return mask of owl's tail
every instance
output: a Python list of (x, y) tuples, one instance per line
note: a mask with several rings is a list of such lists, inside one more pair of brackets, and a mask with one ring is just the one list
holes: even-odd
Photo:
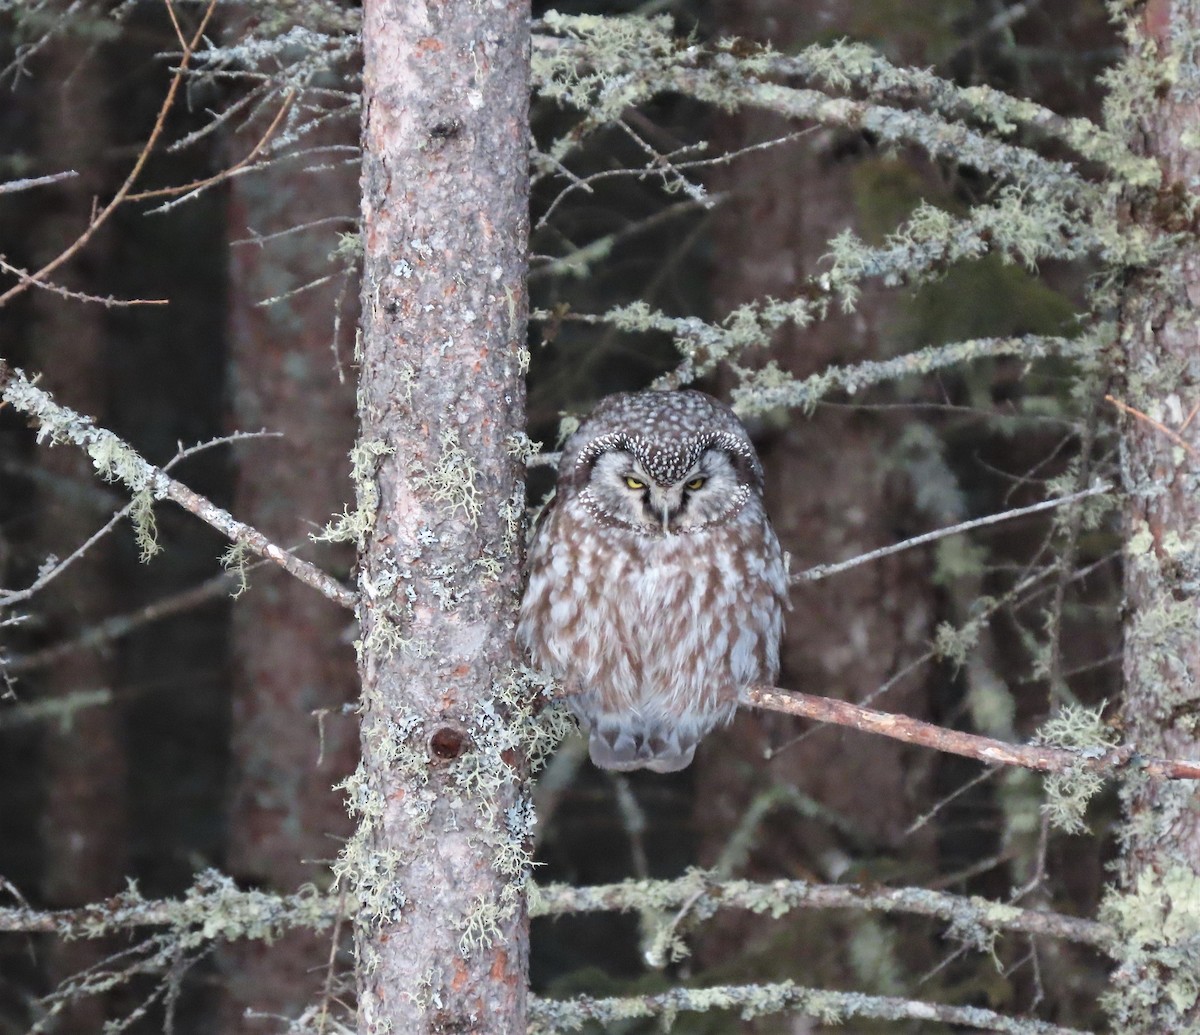
[(630, 771), (644, 768), (661, 773), (673, 772), (685, 768), (692, 762), (699, 737), (695, 729), (680, 729), (678, 724), (672, 726), (661, 720), (649, 720), (633, 714), (621, 715), (600, 715), (591, 726), (589, 733), (589, 752), (592, 762), (600, 768), (621, 771)]

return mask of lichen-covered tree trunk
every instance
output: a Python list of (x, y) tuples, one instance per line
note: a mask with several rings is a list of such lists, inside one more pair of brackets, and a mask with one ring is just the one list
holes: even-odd
[(355, 451), (360, 506), (352, 520), (360, 537), (362, 766), (348, 789), (363, 822), (338, 865), (358, 897), (359, 1028), (361, 1032), (524, 1031), (528, 935), (523, 896), (531, 818), (515, 724), (522, 707), (513, 630), (520, 589), (526, 295), (529, 10), (527, 0), (446, 0), (437, 4), (371, 0), (364, 5), (363, 190), (364, 267), (360, 391), (361, 437)]
[[(1134, 144), (1161, 161), (1163, 186), (1156, 199), (1135, 205), (1133, 215), (1161, 238), (1162, 260), (1132, 278), (1125, 292), (1119, 327), (1125, 362), (1123, 400), (1147, 416), (1125, 420), (1122, 460), (1127, 500), (1125, 707), (1126, 736), (1146, 755), (1200, 758), (1200, 420), (1195, 415), (1200, 396), (1200, 257), (1196, 251), (1195, 186), (1199, 175), (1200, 73), (1191, 39), (1200, 23), (1200, 4), (1193, 0), (1150, 0), (1130, 24), (1134, 86), (1143, 99)], [(1105, 911), (1122, 932), (1123, 962), (1116, 972), (1110, 1004), (1120, 1031), (1200, 1031), (1197, 943), (1200, 938), (1200, 786), (1186, 780), (1168, 783), (1132, 780), (1125, 789), (1126, 823), (1122, 894), (1109, 896)]]

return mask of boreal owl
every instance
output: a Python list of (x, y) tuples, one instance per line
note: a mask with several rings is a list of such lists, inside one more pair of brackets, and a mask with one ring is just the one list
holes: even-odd
[(606, 397), (564, 445), (554, 496), (537, 523), (530, 548), (530, 572), (517, 630), (535, 665), (562, 684), (568, 704), (588, 734), (591, 760), (604, 769), (674, 771), (691, 764), (699, 738), (734, 715), (740, 692), (750, 684), (775, 682), (788, 581), (786, 560), (763, 507), (763, 470), (744, 426), (728, 406), (699, 391), (646, 391)]

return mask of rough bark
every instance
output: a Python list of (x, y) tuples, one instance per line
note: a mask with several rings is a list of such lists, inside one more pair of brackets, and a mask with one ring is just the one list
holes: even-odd
[[(327, 276), (338, 230), (350, 226), (357, 213), (358, 186), (352, 169), (342, 164), (315, 175), (290, 162), (231, 182), (228, 232), (232, 241), (280, 233), (266, 245), (234, 245), (230, 264), (230, 338), (235, 428), (279, 431), (282, 439), (253, 443), (240, 451), (234, 512), (285, 547), (299, 547), (345, 503), (350, 485), (347, 456), (354, 439), (352, 386), (337, 375), (350, 364), (356, 311), (343, 314), (341, 341), (331, 341), (342, 286), (340, 278), (264, 307), (261, 301)], [(282, 571), (261, 571), (233, 607), (232, 766), (228, 869), (242, 883), (286, 893), (323, 878), (334, 844), (351, 833), (343, 801), (332, 785), (352, 771), (358, 755), (354, 724), (341, 708), (357, 694), (357, 679), (344, 610)], [(246, 1008), (293, 1017), (316, 996), (329, 955), (328, 932), (293, 931), (272, 945), (238, 941), (223, 951), (223, 1031), (262, 1030), (258, 1021), (244, 1019)], [(332, 122), (308, 136), (310, 146), (355, 144), (357, 125)], [(266, 129), (273, 112), (252, 123), (235, 141), (235, 152), (246, 153)], [(316, 559), (326, 570), (350, 564), (323, 547)], [(347, 222), (288, 234), (282, 232), (340, 215)]]
[(364, 6), (363, 306), (360, 394), (360, 515), (373, 520), (361, 553), (362, 768), (349, 789), (364, 822), (343, 860), (361, 901), (356, 926), (360, 1032), (523, 1031), (525, 1011), (527, 927), (522, 893), (530, 819), (513, 715), (522, 710), (513, 631), (519, 593), (522, 490), (518, 459), (524, 419), (525, 268), (526, 264), (529, 10), (525, 0), (415, 4), (406, 0), (370, 0)]
[[(1200, 399), (1200, 311), (1200, 261), (1195, 248), (1196, 228), (1186, 204), (1194, 204), (1200, 157), (1193, 140), (1200, 129), (1200, 110), (1194, 98), (1198, 71), (1194, 53), (1184, 41), (1200, 22), (1200, 5), (1193, 0), (1151, 0), (1133, 20), (1130, 47), (1145, 58), (1138, 71), (1162, 81), (1147, 80), (1135, 144), (1161, 161), (1164, 183), (1156, 199), (1134, 204), (1133, 217), (1147, 221), (1166, 246), (1169, 235), (1177, 235), (1159, 264), (1139, 272), (1126, 287), (1120, 327), (1124, 361), (1124, 402), (1182, 437), (1175, 441), (1147, 419), (1126, 418), (1122, 456), (1127, 502), (1125, 698), (1124, 719), (1128, 738), (1141, 752), (1200, 757), (1197, 712), (1200, 708), (1200, 542), (1200, 421), (1193, 416)], [(1129, 956), (1114, 976), (1117, 994), (1110, 1000), (1121, 1031), (1195, 1031), (1200, 1023), (1200, 991), (1195, 983), (1198, 903), (1200, 899), (1200, 789), (1192, 782), (1131, 781), (1125, 792), (1126, 824), (1122, 873), (1125, 896), (1111, 896), (1106, 906), (1126, 936)]]

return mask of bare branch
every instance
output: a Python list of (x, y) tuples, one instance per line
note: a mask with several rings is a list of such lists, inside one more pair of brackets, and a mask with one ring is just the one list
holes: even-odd
[[(109, 687), (89, 690), (77, 690), (64, 695), (14, 704), (0, 709), (0, 730), (8, 729), (25, 724), (55, 719), (62, 727), (69, 729), (77, 712), (88, 708), (108, 705), (114, 701), (114, 693)], [(0, 657), (0, 663), (6, 675), (12, 668)]]
[(108, 618), (87, 629), (77, 637), (28, 654), (18, 654), (0, 661), (0, 669), (9, 674), (17, 674), (46, 667), (64, 657), (81, 650), (92, 649), (127, 636), (143, 626), (201, 606), (230, 593), (237, 585), (236, 577), (228, 573), (221, 573), (194, 587), (153, 602), (129, 613)]
[(145, 200), (161, 197), (174, 197), (199, 191), (219, 183), (251, 165), (275, 134), (296, 97), (296, 90), (287, 91), (275, 117), (251, 149), (244, 157), (227, 168), (209, 177), (186, 184), (150, 190), (128, 195), (127, 200), (132, 201)]
[(878, 711), (843, 701), (773, 687), (755, 686), (745, 691), (741, 700), (747, 705), (849, 727), (941, 751), (975, 759), (992, 765), (1001, 764), (1050, 773), (1084, 770), (1113, 775), (1125, 770), (1160, 779), (1179, 780), (1200, 779), (1200, 762), (1142, 757), (1132, 746), (1075, 750), (1043, 744), (1013, 745), (991, 738), (949, 729), (902, 715)]
[(840, 562), (815, 566), (792, 576), (792, 582), (817, 581), (857, 566), (953, 535), (1062, 506), (1087, 498), (1111, 492), (1112, 486), (1105, 482), (1099, 482), (1089, 488), (1066, 496), (1046, 500), (1025, 507), (1017, 508), (939, 529)]
[(31, 275), (27, 270), (9, 263), (0, 254), (0, 269), (14, 276), (26, 286), (38, 288), (71, 300), (101, 304), (107, 308), (146, 305), (165, 305), (169, 303), (169, 299), (118, 299), (113, 296), (99, 296), (69, 289), (65, 287)]
[(194, 49), (203, 38), (206, 27), (216, 7), (217, 0), (209, 0), (196, 31), (184, 52), (179, 66), (172, 79), (152, 131), (124, 182), (107, 205), (91, 218), (88, 225), (75, 241), (42, 268), (24, 278), (0, 296), (0, 308), (12, 299), (27, 290), (32, 282), (41, 281), (65, 263), (83, 248), (99, 228), (126, 199), (142, 171), (165, 126), (167, 114), (174, 105), (175, 98)]

